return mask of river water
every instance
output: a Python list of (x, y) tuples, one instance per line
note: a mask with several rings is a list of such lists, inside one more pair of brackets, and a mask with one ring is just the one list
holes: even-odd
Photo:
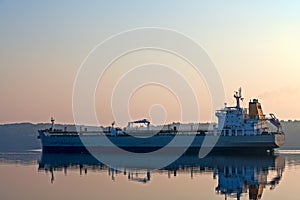
[(40, 152), (27, 151), (15, 153), (0, 153), (0, 200), (29, 199), (27, 200), (38, 199), (48, 200), (59, 199), (68, 200), (97, 199), (139, 200), (168, 199), (176, 200), (181, 199), (265, 199), (273, 200), (280, 199), (299, 199), (300, 185), (300, 151), (289, 151), (285, 150), (271, 155), (254, 155), (250, 156), (236, 155), (213, 155), (200, 159), (196, 156), (188, 155), (182, 157), (170, 165), (158, 170), (151, 169), (146, 166), (136, 166), (110, 167), (101, 163), (91, 155), (85, 154), (44, 154)]

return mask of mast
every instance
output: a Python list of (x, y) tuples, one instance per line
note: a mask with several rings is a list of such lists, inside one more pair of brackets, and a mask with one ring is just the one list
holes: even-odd
[(55, 120), (52, 116), (51, 119), (51, 130), (53, 130)]
[(237, 92), (236, 90), (234, 96), (236, 99), (236, 108), (240, 108), (240, 100), (243, 100), (242, 95), (242, 91), (241, 86)]

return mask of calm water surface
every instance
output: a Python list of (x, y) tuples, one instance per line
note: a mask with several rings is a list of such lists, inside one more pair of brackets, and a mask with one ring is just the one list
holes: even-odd
[(299, 199), (300, 185), (300, 154), (296, 151), (284, 151), (272, 156), (220, 156), (209, 156), (201, 160), (195, 156), (185, 156), (161, 170), (151, 170), (144, 166), (125, 166), (113, 169), (97, 161), (93, 156), (84, 154), (45, 154), (38, 152), (4, 153), (0, 153), (0, 200), (27, 199), (41, 199), (45, 200), (62, 199), (66, 200), (99, 199), (115, 199), (130, 200), (141, 199), (145, 200), (162, 199), (243, 199)]

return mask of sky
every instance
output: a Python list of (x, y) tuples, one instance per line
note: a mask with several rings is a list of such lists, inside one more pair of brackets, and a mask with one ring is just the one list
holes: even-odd
[[(266, 113), (275, 113), (281, 120), (300, 119), (300, 83), (299, 79), (300, 69), (300, 1), (267, 0), (239, 1), (230, 0), (226, 1), (155, 1), (30, 1), (0, 0), (0, 123), (25, 122), (48, 122), (53, 115), (59, 123), (73, 123), (72, 102), (73, 85), (78, 71), (83, 61), (94, 47), (112, 35), (131, 29), (145, 27), (157, 27), (175, 30), (191, 38), (204, 49), (215, 65), (222, 79), (227, 104), (234, 104), (233, 91), (242, 86), (245, 100), (242, 105), (246, 107), (250, 98), (259, 98)], [(154, 112), (157, 116), (161, 116), (163, 112), (168, 112), (165, 121), (180, 121), (178, 110), (178, 102), (172, 92), (149, 86), (140, 91), (136, 91), (130, 99), (129, 108), (133, 119), (148, 118), (150, 113)], [(210, 121), (211, 106), (208, 102), (209, 95), (202, 80), (199, 84), (200, 91), (195, 95), (201, 97), (202, 116), (201, 121)], [(115, 119), (104, 104), (96, 106), (97, 114), (105, 125)], [(162, 60), (171, 65), (180, 65), (167, 55), (160, 55)], [(125, 58), (119, 61), (119, 66), (140, 63)], [(99, 89), (96, 95), (96, 103), (102, 99), (104, 93)], [(152, 51), (148, 57), (158, 58)], [(108, 72), (107, 79), (112, 79)], [(206, 104), (209, 111), (205, 111)], [(154, 107), (158, 104), (164, 106)], [(144, 96), (149, 93), (154, 95)]]

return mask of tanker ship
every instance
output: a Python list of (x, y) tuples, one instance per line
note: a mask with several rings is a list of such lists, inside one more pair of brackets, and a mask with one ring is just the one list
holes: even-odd
[[(225, 105), (224, 109), (217, 110), (215, 114), (218, 119), (218, 123), (202, 124), (199, 123), (197, 127), (185, 124), (175, 123), (164, 125), (159, 127), (150, 125), (150, 122), (146, 119), (129, 122), (127, 127), (122, 128), (118, 127), (114, 127), (114, 121), (110, 127), (102, 127), (95, 130), (89, 130), (85, 127), (78, 130), (56, 129), (54, 126), (54, 118), (51, 119), (52, 124), (50, 128), (38, 131), (38, 138), (41, 140), (43, 152), (74, 153), (105, 152), (113, 150), (120, 149), (132, 152), (138, 152), (149, 153), (163, 148), (169, 148), (172, 152), (178, 150), (188, 153), (199, 152), (200, 149), (207, 149), (211, 152), (234, 153), (272, 152), (285, 143), (285, 136), (280, 122), (273, 113), (266, 116), (263, 112), (260, 102), (256, 99), (250, 100), (248, 108), (242, 108), (239, 101), (243, 101), (241, 88), (233, 94), (236, 101), (236, 106), (229, 106)], [(136, 124), (140, 125), (137, 128)]]

